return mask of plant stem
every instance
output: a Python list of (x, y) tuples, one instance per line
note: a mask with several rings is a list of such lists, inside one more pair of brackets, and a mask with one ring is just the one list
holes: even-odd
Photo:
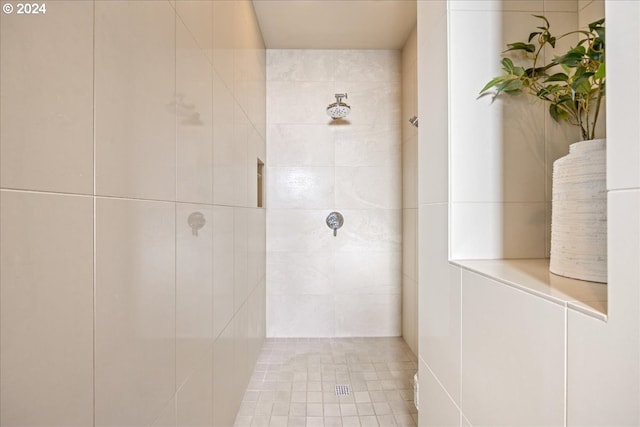
[[(595, 135), (595, 131), (596, 125), (598, 119), (601, 103), (603, 93), (603, 89), (599, 89), (597, 98), (596, 103), (596, 109), (593, 122), (593, 127), (592, 132), (591, 139), (594, 139)], [(599, 87), (602, 88), (603, 84), (601, 78), (599, 81)]]

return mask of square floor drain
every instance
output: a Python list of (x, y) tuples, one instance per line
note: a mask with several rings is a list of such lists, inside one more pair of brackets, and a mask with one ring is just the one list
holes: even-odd
[(348, 385), (336, 385), (335, 388), (335, 392), (337, 396), (349, 396), (350, 394), (350, 390)]

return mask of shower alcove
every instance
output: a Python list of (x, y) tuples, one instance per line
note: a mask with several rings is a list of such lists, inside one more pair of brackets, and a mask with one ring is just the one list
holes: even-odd
[[(401, 136), (401, 52), (397, 50), (364, 50), (270, 49), (267, 53), (267, 109), (268, 113), (267, 162), (267, 337), (368, 337), (401, 335), (402, 201)], [(336, 94), (347, 94), (351, 112), (345, 117), (333, 121), (325, 110)], [(344, 224), (335, 237), (324, 221), (331, 211), (339, 211), (344, 217)]]

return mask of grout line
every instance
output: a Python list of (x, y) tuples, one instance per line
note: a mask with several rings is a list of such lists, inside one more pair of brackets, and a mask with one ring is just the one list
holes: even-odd
[(92, 287), (93, 294), (92, 325), (93, 334), (92, 341), (92, 394), (92, 414), (93, 426), (97, 425), (96, 420), (96, 350), (97, 299), (96, 297), (97, 283), (97, 198), (95, 197), (96, 191), (96, 71), (96, 6), (95, 1), (93, 1), (92, 26), (93, 39), (92, 44), (93, 49), (92, 56), (92, 133), (93, 163), (92, 168), (93, 186), (92, 203), (93, 209), (92, 213), (93, 217), (93, 257), (92, 276), (93, 280)]
[(568, 426), (568, 365), (568, 306), (565, 305), (564, 316), (564, 358), (563, 362), (564, 366), (564, 379), (563, 383), (564, 387), (563, 394), (564, 406), (563, 411), (564, 409), (563, 417), (564, 427)]
[[(173, 320), (174, 334), (173, 339), (174, 349), (174, 366), (173, 379), (174, 381), (173, 394), (177, 406), (178, 373), (177, 371), (178, 359), (177, 338), (178, 292), (178, 238), (177, 234), (178, 226), (178, 162), (178, 127), (177, 104), (174, 107), (174, 201), (174, 228), (173, 232), (174, 246), (174, 316)], [(177, 11), (177, 3), (173, 11), (174, 19), (173, 25), (174, 39), (173, 53), (174, 57), (173, 69), (174, 73), (174, 96), (177, 92), (178, 79), (177, 60), (177, 21), (179, 18)], [(178, 416), (176, 406), (176, 417)]]

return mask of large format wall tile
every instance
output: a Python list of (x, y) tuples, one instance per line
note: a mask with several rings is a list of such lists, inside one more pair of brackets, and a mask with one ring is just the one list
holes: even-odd
[(334, 50), (281, 49), (270, 49), (267, 54), (267, 81), (282, 81), (286, 82), (293, 81), (333, 81), (336, 64), (336, 55)]
[[(640, 131), (640, 123), (637, 119), (640, 115), (640, 84), (628, 84), (624, 82), (636, 82), (637, 66), (640, 62), (640, 28), (637, 24), (640, 13), (640, 3), (632, 2), (606, 2), (607, 28), (607, 39), (616, 41), (607, 45), (607, 76), (615, 76), (607, 81), (607, 92), (622, 95), (613, 102), (611, 97), (607, 97), (608, 140), (614, 142), (607, 145), (607, 189), (635, 188), (640, 187), (640, 169), (638, 165), (640, 158), (640, 146), (637, 142)], [(610, 21), (619, 25), (609, 25)]]
[(335, 337), (335, 304), (333, 295), (275, 295), (267, 294), (267, 336), (298, 337)]
[(95, 30), (95, 107), (96, 193), (102, 195), (167, 200), (175, 200), (175, 164), (176, 109), (181, 100), (176, 97), (175, 84), (175, 31), (174, 12), (169, 2), (119, 2), (97, 1), (96, 5)]
[[(402, 159), (402, 199), (403, 207), (408, 208), (417, 208), (418, 204), (418, 189), (424, 187), (433, 186), (433, 183), (419, 186), (418, 171), (418, 137), (414, 136), (403, 142)], [(435, 169), (439, 167), (434, 165)]]
[(333, 83), (324, 81), (320, 82), (295, 82), (271, 81), (267, 84), (268, 99), (267, 120), (268, 124), (328, 124), (331, 120), (325, 112), (327, 106), (335, 101), (335, 89)]
[[(203, 205), (177, 204), (176, 209), (176, 368), (177, 387), (181, 386), (193, 372), (212, 351), (213, 333), (213, 294), (214, 220), (213, 207)], [(190, 218), (199, 218), (201, 213), (205, 223), (202, 228), (194, 232), (188, 223)]]
[(402, 223), (401, 209), (369, 209), (349, 210), (345, 209), (341, 211), (345, 218), (343, 227), (338, 231), (339, 239), (335, 242), (338, 252), (348, 252), (377, 251), (401, 253)]
[(334, 180), (335, 172), (333, 167), (268, 167), (267, 172), (267, 186), (269, 190), (269, 207), (276, 209), (331, 209), (334, 205)]
[(235, 315), (233, 324), (234, 332), (234, 355), (233, 374), (234, 380), (232, 386), (228, 390), (234, 398), (234, 402), (241, 402), (253, 370), (250, 369), (249, 351), (248, 322), (248, 301), (245, 301)]
[(0, 130), (1, 186), (7, 188), (91, 194), (93, 190), (93, 1), (57, 1), (49, 4), (45, 15), (31, 16), (2, 13), (1, 20), (0, 115)]
[[(214, 104), (213, 109), (214, 113), (213, 180), (214, 204), (238, 206), (248, 206), (248, 178), (247, 167), (249, 163), (248, 154), (248, 146), (251, 124), (245, 114), (235, 101), (232, 93), (214, 72)], [(257, 164), (256, 159), (250, 159), (252, 164)], [(255, 206), (253, 199), (250, 205)]]
[(385, 168), (373, 167), (335, 167), (335, 205), (345, 209), (400, 209), (402, 204), (402, 193), (397, 190), (402, 187), (402, 171), (400, 167), (389, 167)]
[[(470, 272), (462, 271), (462, 352), (462, 410), (472, 425), (511, 426), (564, 426), (565, 342), (565, 312), (564, 307), (530, 295)], [(509, 351), (504, 351), (507, 342)]]
[[(331, 251), (337, 243), (325, 222), (328, 211), (324, 210), (278, 209), (267, 209), (267, 253), (276, 252), (324, 252)], [(344, 227), (338, 233), (343, 233)]]
[(248, 241), (249, 237), (248, 232), (248, 219), (249, 221), (248, 209), (238, 208), (234, 208), (234, 253), (234, 261), (233, 265), (234, 277), (234, 311), (237, 311), (246, 301), (249, 295), (248, 270)]
[(342, 294), (395, 294), (400, 293), (401, 256), (399, 252), (368, 250), (370, 251), (336, 253), (334, 262), (335, 286), (335, 291)]
[(417, 246), (418, 228), (418, 143), (418, 128), (412, 125), (409, 120), (412, 116), (418, 116), (417, 39), (417, 24), (402, 49), (402, 132), (401, 151), (402, 161), (401, 168), (402, 192), (401, 196), (402, 214), (402, 277), (401, 281), (402, 297), (402, 335), (414, 354), (418, 355), (419, 334), (418, 311), (418, 277), (417, 270), (418, 250)]
[(391, 294), (367, 294), (363, 292), (356, 294), (342, 294), (338, 292), (335, 296), (335, 336), (342, 337), (365, 337), (388, 336), (401, 336), (401, 293)]
[(249, 298), (248, 305), (248, 358), (249, 364), (248, 371), (253, 372), (255, 367), (255, 363), (258, 359), (261, 351), (265, 336), (266, 328), (265, 322), (266, 314), (266, 294), (265, 279), (262, 279), (258, 285), (254, 289)]
[(248, 233), (247, 252), (247, 281), (249, 289), (249, 293), (253, 292), (255, 287), (259, 285), (265, 279), (266, 271), (266, 209), (247, 209), (248, 219), (247, 231)]
[(213, 22), (213, 1), (181, 0), (177, 2), (175, 9), (177, 13), (177, 27), (180, 20), (184, 23), (184, 27), (188, 29), (194, 40), (198, 48), (210, 63), (213, 59), (213, 33), (214, 29)]
[(93, 423), (93, 200), (87, 197), (52, 195), (2, 191), (0, 197), (2, 223), (0, 292), (1, 304), (0, 383), (1, 407), (0, 424), (4, 426), (87, 426)]
[(231, 322), (222, 332), (214, 344), (213, 361), (213, 399), (212, 403), (213, 413), (213, 427), (225, 427), (232, 426), (235, 418), (240, 401), (235, 401), (234, 393), (232, 391), (234, 387), (234, 365), (235, 361), (234, 346), (234, 326)]
[(175, 391), (175, 209), (172, 203), (98, 198), (96, 202), (96, 247), (95, 370), (95, 426), (147, 425), (151, 423)]
[(418, 2), (418, 13), (419, 17), (418, 36), (417, 75), (421, 77), (418, 89), (418, 108), (420, 123), (417, 146), (419, 168), (418, 173), (419, 190), (418, 197), (420, 203), (441, 203), (449, 200), (449, 87), (441, 83), (449, 78), (448, 58), (449, 52), (447, 7), (447, 3), (440, 1)]
[(267, 268), (267, 275), (269, 282), (269, 289), (270, 295), (325, 295), (334, 293), (334, 277), (344, 277), (334, 275), (334, 254), (329, 252), (319, 252), (311, 256), (304, 252), (283, 252), (270, 252)]
[(421, 361), (419, 366), (420, 370), (420, 382), (421, 384), (419, 397), (420, 403), (420, 410), (419, 425), (422, 427), (459, 427), (461, 418), (460, 411), (456, 405), (423, 361)]
[[(267, 279), (269, 336), (329, 336), (335, 332), (343, 336), (400, 334), (400, 307), (401, 277), (402, 202), (401, 143), (401, 62), (399, 51), (349, 50), (271, 50), (267, 57), (269, 147), (267, 163), (267, 257), (269, 272)], [(334, 93), (346, 93), (353, 112), (343, 121), (330, 121), (325, 112), (327, 105), (335, 101)], [(335, 237), (325, 223), (327, 215), (334, 210), (344, 214), (344, 224)], [(377, 309), (389, 314), (375, 318), (383, 321), (369, 322), (371, 313)], [(306, 310), (313, 310), (318, 319), (307, 316), (294, 304), (302, 304)], [(335, 304), (347, 307), (349, 312), (340, 313)]]
[(216, 206), (213, 209), (213, 214), (211, 225), (213, 232), (213, 332), (214, 338), (218, 336), (225, 328), (231, 320), (235, 311), (234, 308), (234, 209), (230, 207)]
[[(332, 167), (334, 163), (334, 139), (333, 133), (338, 130), (325, 125), (276, 124), (275, 124), (268, 127), (269, 150), (267, 160), (268, 167), (305, 167), (316, 166)], [(336, 153), (340, 158), (345, 156)]]
[[(548, 204), (544, 202), (532, 203), (452, 203), (451, 255), (453, 259), (537, 258), (544, 258), (547, 254), (546, 249), (547, 235), (538, 231), (547, 228), (547, 210)], [(477, 226), (482, 223), (482, 227)]]
[(568, 316), (568, 357), (570, 362), (567, 367), (568, 380), (568, 391), (567, 414), (569, 425), (590, 426), (612, 425), (619, 426), (640, 425), (640, 389), (637, 382), (640, 377), (640, 322), (638, 306), (640, 302), (640, 267), (637, 262), (640, 252), (640, 190), (611, 191), (608, 198), (609, 242), (610, 268), (608, 290), (609, 305), (607, 323), (570, 310)]
[(195, 372), (179, 390), (177, 394), (177, 426), (182, 427), (208, 427), (212, 425), (213, 421), (213, 355), (210, 351), (204, 358), (194, 365)]
[(399, 82), (401, 78), (401, 71), (400, 50), (368, 50), (360, 49), (358, 50), (337, 50), (334, 55), (335, 59), (335, 66), (333, 77), (334, 81), (357, 82), (387, 82), (392, 81)]
[(421, 299), (419, 315), (420, 321), (419, 333), (421, 356), (439, 382), (447, 391), (450, 397), (457, 405), (461, 405), (461, 376), (460, 372), (461, 350), (461, 272), (458, 267), (448, 266), (448, 275), (441, 278), (437, 274), (424, 273), (430, 282), (427, 288), (420, 290), (419, 297)]
[(400, 138), (396, 127), (363, 125), (354, 123), (349, 125), (333, 127), (335, 143), (335, 166), (356, 167), (366, 166), (384, 168), (401, 166)]
[[(397, 131), (396, 137), (398, 142), (400, 138), (401, 95), (402, 95), (401, 83), (398, 81), (377, 82), (355, 81), (335, 81), (334, 88), (336, 93), (347, 93), (349, 98), (345, 101), (351, 106), (351, 112), (348, 117), (348, 121), (355, 125), (360, 125), (372, 127), (381, 127), (390, 126)], [(335, 102), (335, 97), (334, 99), (323, 105), (327, 105), (331, 102)]]
[[(179, 19), (176, 22), (176, 122), (177, 200), (186, 202), (213, 203), (213, 129), (212, 104), (213, 88), (211, 63), (197, 45), (192, 35)], [(179, 2), (183, 8), (195, 3), (210, 4), (209, 2), (194, 2)]]
[[(257, 208), (257, 160), (266, 161), (266, 54), (251, 1), (75, 1), (47, 3), (47, 14), (22, 20), (4, 13), (0, 18), (2, 72), (0, 154), (2, 158), (0, 309), (0, 426), (231, 426), (266, 333), (266, 210)], [(206, 221), (196, 235), (189, 224), (190, 214), (201, 213)]]

